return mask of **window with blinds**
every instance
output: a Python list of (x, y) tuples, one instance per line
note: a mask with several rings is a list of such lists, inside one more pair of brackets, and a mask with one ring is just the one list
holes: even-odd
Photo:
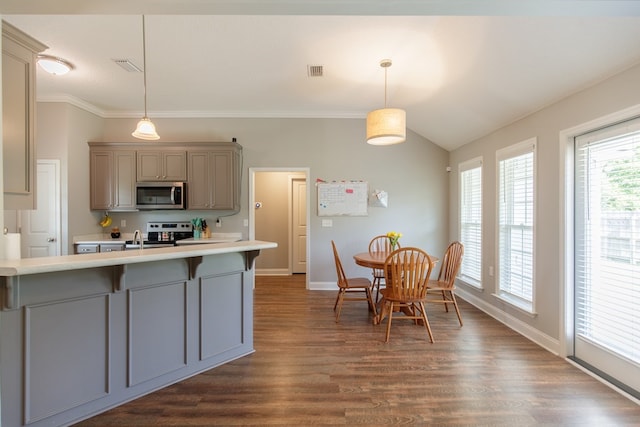
[(576, 218), (574, 274), (575, 280), (575, 324), (576, 336), (636, 364), (640, 364), (640, 120), (632, 121), (576, 138), (575, 150), (575, 212)]
[(533, 288), (534, 280), (534, 215), (535, 193), (535, 150), (536, 142), (535, 138), (504, 149), (497, 152), (498, 178), (498, 296), (528, 311), (534, 312)]
[(482, 167), (482, 159), (478, 158), (459, 164), (460, 200), (459, 233), (461, 242), (464, 246), (464, 254), (459, 275), (460, 279), (470, 285), (480, 288), (482, 287)]

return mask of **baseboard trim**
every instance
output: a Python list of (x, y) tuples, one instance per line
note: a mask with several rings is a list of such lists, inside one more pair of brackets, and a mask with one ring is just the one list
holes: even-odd
[(287, 276), (291, 275), (290, 271), (287, 269), (257, 269), (256, 267), (255, 271), (255, 275), (258, 276)]
[(467, 302), (495, 319), (501, 323), (539, 345), (555, 355), (560, 355), (560, 345), (559, 340), (541, 332), (515, 317), (503, 311), (479, 298), (457, 286), (456, 295)]
[(338, 289), (337, 283), (334, 281), (330, 282), (309, 282), (309, 290), (337, 291)]

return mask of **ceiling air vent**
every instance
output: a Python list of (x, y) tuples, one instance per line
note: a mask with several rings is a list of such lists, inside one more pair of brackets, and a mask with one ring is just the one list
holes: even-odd
[(323, 66), (321, 65), (309, 65), (307, 66), (308, 72), (308, 76), (311, 77), (322, 77), (323, 75)]
[(131, 60), (127, 59), (113, 59), (114, 62), (126, 71), (131, 72), (142, 72), (143, 70), (131, 62)]

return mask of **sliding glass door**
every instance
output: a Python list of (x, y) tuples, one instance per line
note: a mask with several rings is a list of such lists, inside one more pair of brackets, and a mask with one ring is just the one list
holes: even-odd
[(575, 329), (574, 356), (578, 362), (588, 365), (636, 396), (640, 394), (640, 120), (636, 120), (602, 129), (576, 138), (575, 167), (575, 297)]

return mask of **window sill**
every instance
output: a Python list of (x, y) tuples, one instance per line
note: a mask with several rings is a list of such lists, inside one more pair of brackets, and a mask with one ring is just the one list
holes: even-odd
[(493, 296), (517, 309), (517, 310), (530, 317), (533, 318), (537, 317), (537, 313), (534, 310), (532, 303), (528, 303), (510, 295), (506, 294), (498, 294), (494, 293)]
[(463, 278), (458, 277), (457, 280), (459, 283), (470, 287), (475, 289), (479, 291), (484, 291), (484, 289), (481, 282), (472, 279), (467, 277)]

